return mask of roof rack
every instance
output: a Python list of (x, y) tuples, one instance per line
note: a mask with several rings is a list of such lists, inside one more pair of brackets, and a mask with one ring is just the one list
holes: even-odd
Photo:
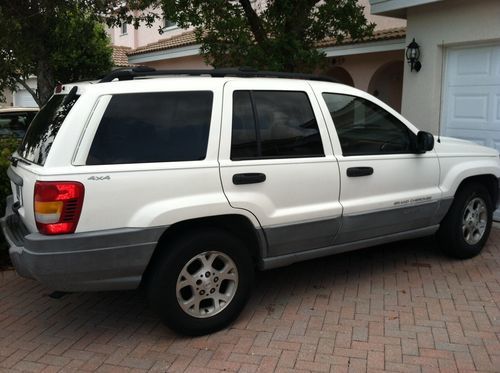
[(200, 76), (223, 77), (231, 76), (234, 77), (267, 77), (274, 78), (297, 79), (333, 82), (338, 83), (339, 81), (333, 78), (311, 74), (265, 71), (261, 71), (254, 69), (245, 67), (233, 68), (209, 69), (164, 70), (157, 70), (153, 68), (145, 66), (138, 66), (132, 68), (118, 69), (113, 71), (99, 81), (99, 83), (111, 82), (116, 79), (120, 81), (131, 80), (135, 78), (157, 76)]

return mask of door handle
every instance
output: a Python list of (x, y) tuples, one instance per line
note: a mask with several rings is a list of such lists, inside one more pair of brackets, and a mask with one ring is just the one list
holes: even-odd
[(232, 181), (233, 179), (233, 184), (237, 185), (250, 184), (260, 183), (265, 181), (266, 179), (266, 175), (262, 173), (241, 173), (233, 175)]
[(374, 171), (372, 167), (352, 167), (347, 169), (347, 176), (350, 177), (356, 177), (367, 176), (372, 175)]

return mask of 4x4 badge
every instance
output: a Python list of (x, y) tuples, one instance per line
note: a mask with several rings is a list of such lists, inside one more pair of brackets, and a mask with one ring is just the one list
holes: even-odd
[(103, 180), (111, 180), (111, 177), (109, 176), (92, 176), (87, 179), (88, 180), (100, 181)]

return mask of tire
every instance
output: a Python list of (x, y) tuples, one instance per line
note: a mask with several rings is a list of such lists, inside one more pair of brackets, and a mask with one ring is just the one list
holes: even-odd
[(220, 229), (199, 231), (188, 237), (181, 237), (162, 249), (165, 254), (158, 257), (154, 264), (148, 286), (148, 297), (151, 304), (168, 327), (179, 333), (192, 336), (207, 334), (221, 329), (230, 324), (240, 313), (249, 297), (253, 283), (254, 271), (253, 262), (248, 250), (239, 239)]
[(452, 206), (443, 220), (437, 234), (439, 243), (443, 251), (449, 256), (460, 259), (466, 259), (471, 258), (479, 254), (487, 241), (492, 226), (493, 206), (492, 199), (486, 187), (478, 183), (468, 183), (459, 189), (456, 194)]

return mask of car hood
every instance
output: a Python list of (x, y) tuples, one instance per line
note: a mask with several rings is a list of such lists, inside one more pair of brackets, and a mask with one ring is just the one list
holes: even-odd
[(437, 137), (435, 137), (435, 149), (438, 155), (449, 156), (477, 156), (498, 157), (499, 153), (496, 149), (483, 146), (473, 142), (465, 140), (455, 138), (447, 137), (440, 137), (440, 142), (437, 141)]

